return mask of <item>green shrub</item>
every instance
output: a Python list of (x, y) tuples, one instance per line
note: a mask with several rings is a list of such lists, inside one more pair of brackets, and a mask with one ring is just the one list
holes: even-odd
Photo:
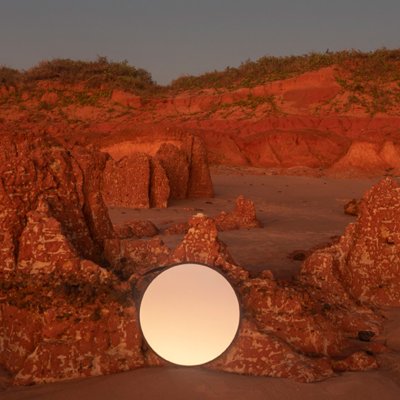
[(22, 77), (22, 73), (20, 71), (4, 66), (0, 66), (0, 86), (14, 86), (19, 82), (20, 82)]
[(36, 82), (42, 80), (53, 80), (68, 84), (82, 83), (89, 88), (99, 88), (104, 86), (137, 92), (141, 93), (155, 90), (157, 86), (153, 81), (150, 74), (143, 69), (137, 68), (130, 66), (126, 60), (121, 62), (114, 62), (110, 61), (105, 57), (98, 57), (97, 61), (79, 61), (67, 59), (56, 59), (49, 61), (43, 61), (36, 66), (26, 71), (24, 75), (26, 83)]
[(273, 81), (290, 78), (307, 72), (334, 65), (351, 74), (353, 82), (359, 82), (375, 80), (384, 81), (395, 81), (400, 79), (400, 49), (390, 50), (384, 48), (371, 52), (364, 53), (357, 50), (348, 50), (337, 52), (313, 53), (297, 56), (289, 56), (281, 57), (265, 56), (255, 61), (248, 60), (236, 68), (229, 67), (222, 71), (215, 71), (196, 76), (183, 76), (173, 81), (170, 86), (170, 90), (176, 91), (209, 88), (228, 88), (232, 89), (245, 86), (251, 87)]

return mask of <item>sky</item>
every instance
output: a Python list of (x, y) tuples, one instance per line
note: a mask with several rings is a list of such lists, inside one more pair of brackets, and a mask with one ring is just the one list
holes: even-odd
[(178, 0), (0, 0), (0, 64), (19, 69), (27, 69), (42, 60), (57, 58), (93, 60), (98, 56), (105, 56), (114, 61), (126, 60), (132, 65), (147, 69), (158, 83), (165, 84), (182, 75), (195, 74), (237, 66), (248, 59), (255, 60), (265, 55), (283, 55), (302, 54), (314, 51), (353, 49), (368, 51), (381, 47), (400, 48), (400, 0)]

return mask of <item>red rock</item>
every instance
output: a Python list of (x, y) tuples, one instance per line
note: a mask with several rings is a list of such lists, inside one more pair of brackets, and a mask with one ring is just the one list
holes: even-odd
[[(247, 374), (288, 377), (304, 382), (318, 381), (332, 375), (334, 371), (371, 369), (377, 366), (376, 359), (366, 351), (385, 351), (373, 339), (381, 330), (382, 319), (368, 305), (398, 305), (400, 301), (399, 223), (400, 190), (394, 180), (386, 179), (371, 189), (362, 200), (358, 220), (349, 226), (338, 243), (316, 251), (305, 260), (297, 280), (293, 282), (277, 282), (270, 271), (264, 271), (258, 278), (250, 279), (248, 271), (236, 264), (219, 238), (215, 221), (200, 214), (190, 218), (188, 231), (180, 244), (172, 251), (158, 238), (148, 240), (116, 239), (99, 191), (101, 174), (106, 159), (92, 149), (72, 148), (71, 153), (54, 140), (33, 141), (33, 145), (5, 136), (8, 152), (1, 155), (3, 178), (0, 182), (2, 253), (6, 256), (1, 260), (0, 311), (0, 361), (14, 377), (14, 384), (33, 384), (116, 372), (141, 366), (161, 364), (156, 355), (142, 352), (142, 342), (132, 295), (132, 286), (136, 295), (143, 292), (149, 280), (165, 266), (180, 262), (197, 262), (207, 264), (221, 271), (236, 288), (243, 315), (239, 333), (228, 351), (209, 364), (209, 368)], [(253, 203), (240, 197), (231, 218), (237, 226), (258, 226)], [(156, 233), (153, 225), (141, 222), (129, 227), (139, 235)], [(360, 339), (360, 332), (368, 332), (369, 343)], [(96, 263), (96, 259), (109, 261), (103, 267)], [(27, 330), (18, 329), (28, 321), (32, 321)], [(15, 149), (24, 150), (20, 160)]]
[(241, 324), (238, 334), (231, 346), (223, 355), (208, 365), (208, 368), (248, 375), (282, 377), (291, 378), (301, 382), (313, 382), (323, 380), (330, 376), (335, 375), (328, 360), (323, 358), (317, 358), (311, 359), (296, 352), (287, 344), (271, 334), (264, 334), (260, 332), (254, 324), (249, 321), (244, 319)]
[(247, 271), (235, 264), (224, 243), (218, 239), (218, 232), (214, 221), (202, 214), (198, 214), (189, 219), (189, 230), (182, 241), (173, 251), (169, 259), (169, 263), (190, 262), (196, 262), (205, 264), (221, 270), (233, 283), (237, 283), (247, 279), (249, 275)]
[(335, 163), (334, 163), (330, 169), (331, 172), (349, 176), (370, 174), (375, 175), (380, 175), (390, 166), (379, 156), (379, 145), (375, 143), (365, 142), (360, 142), (353, 142), (345, 155)]
[(57, 93), (53, 92), (47, 92), (43, 94), (40, 100), (40, 102), (44, 103), (48, 105), (55, 105), (58, 101), (58, 97)]
[(169, 182), (168, 178), (164, 170), (159, 161), (143, 153), (138, 153), (134, 152), (128, 156), (124, 157), (117, 161), (110, 158), (107, 162), (103, 180), (103, 195), (106, 203), (110, 206), (140, 208), (147, 208), (152, 207), (163, 208), (167, 207), (170, 193)]
[(0, 196), (1, 218), (0, 223), (6, 240), (1, 242), (1, 252), (7, 256), (0, 260), (0, 297), (2, 301), (0, 308), (0, 362), (14, 377), (14, 384), (32, 384), (121, 371), (142, 365), (141, 339), (130, 287), (121, 283), (113, 273), (92, 261), (99, 259), (106, 264), (104, 248), (108, 241), (116, 240), (100, 192), (100, 180), (105, 161), (104, 155), (93, 150), (74, 147), (68, 150), (55, 140), (45, 136), (33, 138), (16, 134), (11, 137), (4, 135), (1, 169), (2, 176)]
[(139, 208), (150, 208), (149, 195), (150, 171), (150, 163), (149, 158), (146, 154), (140, 153), (134, 153), (128, 157), (125, 157), (118, 161), (108, 159), (103, 179), (103, 193), (104, 199), (108, 206)]
[(357, 216), (359, 212), (359, 207), (360, 205), (358, 200), (354, 199), (352, 199), (352, 200), (345, 204), (344, 207), (344, 213), (348, 215)]
[(233, 230), (246, 228), (247, 229), (259, 227), (263, 227), (261, 223), (257, 218), (254, 204), (251, 200), (243, 198), (245, 196), (239, 196), (236, 200), (235, 209), (231, 212), (227, 213), (223, 211), (219, 215), (214, 218), (219, 231)]
[(119, 235), (120, 239), (134, 238), (153, 237), (159, 233), (157, 228), (151, 221), (145, 220), (137, 220), (135, 221), (131, 221), (118, 225), (114, 225), (115, 230)]
[(191, 136), (187, 142), (186, 146), (189, 156), (189, 178), (188, 183), (187, 196), (195, 198), (200, 197), (213, 197), (214, 193), (208, 164), (207, 153), (203, 141), (197, 136)]
[(170, 249), (158, 238), (154, 238), (149, 240), (122, 240), (120, 244), (120, 257), (124, 257), (133, 263), (136, 272), (140, 275), (142, 275), (153, 269), (168, 265), (168, 261), (170, 254)]
[(146, 237), (151, 237), (155, 236), (159, 233), (158, 229), (151, 221), (145, 220), (139, 220), (135, 221), (129, 222), (129, 226), (130, 226), (135, 236), (139, 238)]
[(374, 304), (400, 306), (400, 220), (398, 214), (400, 203), (400, 189), (397, 183), (392, 179), (386, 178), (369, 190), (364, 196), (360, 208), (358, 221), (354, 224), (349, 226), (338, 247), (347, 255), (346, 262), (340, 265), (339, 269), (344, 283), (352, 295), (362, 301)]
[(358, 331), (370, 331), (378, 335), (381, 329), (382, 319), (372, 311), (364, 306), (357, 304), (355, 300), (350, 296), (345, 286), (338, 275), (335, 260), (338, 254), (336, 250), (339, 243), (332, 246), (318, 250), (307, 258), (301, 268), (299, 277), (299, 281), (306, 285), (311, 297), (321, 305), (325, 314), (334, 323), (336, 328), (349, 337), (358, 338)]
[[(330, 275), (336, 282), (335, 287), (340, 291), (338, 295), (343, 296), (343, 292), (348, 292), (357, 299), (367, 304), (400, 306), (400, 243), (398, 210), (400, 206), (400, 190), (396, 182), (390, 178), (386, 178), (366, 192), (362, 200), (357, 221), (349, 225), (338, 244), (315, 253), (308, 259), (303, 268), (303, 272), (313, 279), (313, 283), (326, 280), (326, 270), (331, 271)], [(336, 292), (330, 282), (327, 288), (332, 292)], [(321, 259), (324, 259), (324, 270), (320, 269)]]
[(163, 232), (163, 234), (167, 235), (186, 234), (189, 228), (189, 224), (185, 222), (183, 223), (177, 223), (170, 226), (166, 228)]
[(169, 363), (157, 355), (153, 350), (149, 348), (145, 353), (145, 364), (146, 366), (155, 367), (164, 367), (169, 365)]
[(129, 224), (124, 223), (122, 224), (114, 224), (114, 230), (116, 233), (116, 234), (119, 239), (124, 239), (135, 238), (135, 236), (132, 230), (129, 225)]
[(252, 315), (261, 331), (269, 331), (289, 344), (301, 353), (313, 354), (321, 356), (337, 356), (348, 346), (342, 333), (322, 311), (322, 305), (317, 305), (309, 294), (303, 288), (285, 287), (272, 279), (258, 278), (247, 282), (241, 289), (244, 306)]
[[(125, 140), (114, 141), (113, 145), (103, 146), (103, 151), (108, 152), (116, 161), (137, 152), (143, 152), (149, 155), (153, 162), (154, 178), (157, 182), (153, 183), (154, 192), (157, 197), (161, 195), (160, 204), (165, 204), (168, 194), (167, 180), (172, 179), (173, 185), (179, 196), (196, 197), (213, 197), (213, 190), (208, 163), (207, 152), (203, 140), (199, 136), (190, 134), (183, 130), (175, 129), (171, 130), (158, 127), (149, 131), (142, 125), (135, 133)], [(157, 199), (153, 198), (157, 207)]]
[[(53, 337), (43, 337), (34, 350), (25, 360), (23, 365), (14, 378), (14, 383), (18, 385), (27, 385), (35, 383), (47, 383), (61, 380), (108, 374), (136, 368), (143, 365), (144, 361), (140, 350), (141, 340), (139, 333), (135, 307), (123, 308), (114, 302), (109, 302), (106, 309), (99, 309), (96, 320), (92, 317), (96, 308), (88, 306), (76, 312), (74, 308), (68, 313), (66, 328)], [(55, 320), (45, 320), (47, 330), (54, 324), (60, 324), (60, 320), (54, 314)]]
[(396, 169), (400, 169), (400, 148), (396, 147), (393, 141), (385, 141), (380, 151), (379, 155), (382, 160), (391, 168)]
[(61, 224), (56, 219), (51, 216), (47, 202), (40, 198), (37, 209), (26, 214), (27, 218), (27, 223), (19, 238), (19, 248), (17, 264), (17, 271), (33, 275), (39, 275), (39, 276), (56, 274), (61, 275), (72, 273), (77, 274), (80, 268), (80, 259), (77, 253), (62, 232)]
[(155, 158), (151, 158), (150, 163), (150, 173), (151, 177), (150, 182), (150, 206), (157, 208), (166, 208), (168, 205), (168, 200), (170, 196), (170, 187), (168, 178), (166, 173), (160, 162)]
[(348, 357), (344, 359), (340, 360), (333, 360), (332, 363), (333, 369), (340, 372), (347, 371), (363, 371), (373, 369), (377, 369), (379, 366), (376, 359), (371, 355), (370, 355), (365, 352), (359, 351), (361, 352), (356, 352), (352, 354)]
[(103, 259), (104, 240), (115, 235), (100, 193), (100, 181), (106, 158), (100, 153), (80, 148), (76, 146), (68, 150), (54, 139), (47, 137), (35, 137), (17, 134), (9, 135), (4, 134), (2, 142), (2, 151), (0, 155), (0, 165), (2, 180), (0, 184), (0, 222), (1, 262), (0, 273), (14, 271), (16, 262), (16, 251), (27, 213), (37, 207), (39, 197), (45, 199), (54, 217), (59, 221), (66, 236), (80, 256), (99, 262)]
[(0, 364), (6, 368), (10, 373), (15, 374), (21, 369), (27, 356), (32, 353), (40, 339), (42, 322), (40, 316), (32, 312), (27, 308), (22, 308), (2, 302), (0, 305)]
[(157, 152), (156, 157), (164, 169), (168, 178), (170, 189), (170, 197), (176, 199), (182, 199), (187, 197), (189, 174), (189, 165), (186, 154), (175, 146), (168, 143), (162, 144)]
[(117, 103), (123, 106), (131, 107), (135, 108), (139, 108), (143, 105), (142, 104), (140, 96), (135, 95), (131, 93), (116, 89), (112, 92), (111, 98), (111, 102)]
[[(83, 180), (79, 182), (82, 188), (84, 202), (83, 211), (86, 222), (100, 253), (103, 252), (105, 240), (115, 236), (105, 203), (103, 199), (101, 190), (102, 186), (103, 175), (105, 171), (106, 161), (107, 157), (103, 154), (90, 146), (84, 148), (81, 146), (74, 146), (72, 156), (77, 162), (74, 166), (75, 174), (79, 177), (78, 168), (83, 171)], [(102, 260), (102, 258), (96, 260)]]

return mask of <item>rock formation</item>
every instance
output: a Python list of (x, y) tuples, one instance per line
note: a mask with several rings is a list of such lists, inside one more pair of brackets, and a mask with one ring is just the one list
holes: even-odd
[[(1, 246), (0, 271), (0, 363), (12, 375), (14, 384), (31, 384), (117, 372), (147, 365), (163, 365), (157, 356), (143, 350), (137, 319), (137, 303), (149, 280), (169, 265), (187, 261), (203, 263), (218, 269), (235, 287), (242, 308), (242, 321), (238, 335), (227, 352), (209, 364), (209, 368), (245, 374), (288, 377), (305, 382), (317, 381), (333, 375), (335, 371), (362, 370), (378, 367), (374, 355), (385, 348), (373, 340), (381, 329), (382, 320), (369, 305), (400, 305), (400, 249), (399, 224), (400, 190), (394, 180), (385, 179), (368, 192), (361, 203), (359, 216), (337, 243), (316, 251), (305, 260), (297, 280), (289, 282), (275, 280), (270, 271), (265, 271), (255, 278), (250, 278), (248, 271), (235, 263), (223, 242), (219, 240), (216, 221), (201, 214), (192, 217), (183, 241), (171, 250), (158, 238), (146, 239), (116, 238), (101, 196), (101, 178), (106, 162), (106, 156), (94, 150), (75, 146), (68, 148), (55, 139), (14, 134), (4, 136), (1, 156), (0, 207)], [(234, 224), (245, 226), (257, 225), (253, 203), (239, 197), (234, 213), (219, 219), (230, 227)], [(148, 232), (149, 224), (138, 224), (136, 233)], [(150, 166), (149, 157), (140, 158)]]
[[(111, 158), (107, 160), (103, 183), (103, 196), (108, 206), (138, 208), (148, 208), (152, 207), (161, 208), (166, 208), (168, 204), (168, 200), (172, 195), (170, 185), (170, 180), (159, 160), (144, 153), (134, 152), (116, 161)], [(179, 174), (179, 170), (173, 172)], [(177, 178), (179, 183), (179, 176)]]
[[(208, 365), (209, 368), (245, 374), (290, 377), (300, 381), (309, 382), (323, 379), (334, 374), (334, 371), (349, 370), (363, 370), (378, 367), (375, 358), (368, 353), (372, 348), (379, 351), (379, 347), (371, 347), (371, 343), (361, 342), (357, 346), (349, 337), (357, 338), (359, 331), (379, 332), (381, 319), (366, 307), (360, 306), (348, 296), (342, 295), (336, 299), (336, 303), (331, 299), (324, 299), (307, 286), (299, 283), (290, 284), (275, 281), (270, 271), (265, 271), (260, 277), (251, 279), (246, 270), (235, 264), (226, 247), (218, 238), (215, 221), (199, 213), (189, 221), (190, 228), (182, 242), (171, 254), (169, 261), (174, 263), (188, 261), (198, 262), (213, 266), (224, 274), (235, 286), (244, 312), (239, 333), (228, 351)], [(150, 365), (163, 365), (161, 361), (152, 353), (145, 358)]]
[(117, 234), (119, 238), (123, 239), (136, 238), (152, 237), (157, 235), (159, 232), (157, 228), (151, 221), (147, 220), (135, 220), (133, 221), (125, 222), (121, 224), (114, 225), (114, 229)]
[(376, 305), (387, 305), (400, 306), (400, 241), (399, 226), (400, 222), (398, 212), (400, 205), (400, 189), (395, 181), (390, 178), (386, 178), (366, 192), (361, 202), (357, 221), (349, 225), (338, 243), (325, 249), (317, 251), (307, 260), (303, 267), (302, 272), (307, 274), (307, 281), (322, 287), (328, 276), (335, 276), (335, 285), (327, 285), (326, 291), (332, 292), (334, 287), (342, 288), (337, 295), (343, 296), (348, 293), (352, 297), (364, 303)]
[(166, 208), (168, 205), (168, 200), (170, 196), (170, 188), (168, 178), (165, 171), (158, 160), (154, 158), (150, 158), (150, 172), (149, 195), (149, 199), (150, 207), (161, 208)]
[[(103, 194), (107, 205), (120, 207), (147, 208), (152, 207), (163, 208), (167, 207), (169, 199), (181, 199), (189, 197), (213, 197), (213, 189), (205, 149), (200, 139), (189, 135), (181, 144), (181, 148), (169, 142), (161, 142), (157, 150), (154, 154), (142, 143), (129, 142), (129, 152), (120, 158), (109, 158), (104, 175)], [(116, 157), (121, 154), (120, 150), (113, 147), (106, 150)], [(149, 152), (146, 153), (136, 151), (139, 149)]]
[(189, 224), (187, 222), (183, 222), (181, 223), (176, 223), (169, 226), (165, 229), (164, 228), (163, 234), (167, 235), (186, 234), (189, 228)]
[(262, 226), (261, 222), (257, 219), (255, 207), (254, 203), (250, 200), (241, 195), (236, 199), (235, 203), (235, 207), (233, 211), (229, 212), (222, 212), (214, 218), (218, 230), (222, 231), (240, 229), (246, 228), (247, 229), (259, 227), (263, 227)]
[(344, 212), (345, 214), (354, 216), (358, 216), (359, 211), (360, 203), (357, 199), (352, 199), (351, 201), (347, 202), (344, 206)]
[(399, 170), (400, 166), (400, 152), (397, 146), (396, 147), (392, 141), (386, 141), (381, 145), (377, 143), (360, 141), (354, 141), (351, 145), (346, 154), (332, 165), (329, 169), (329, 173), (339, 173), (340, 176), (348, 176), (381, 175), (386, 171)]
[(100, 153), (80, 148), (66, 149), (57, 141), (49, 137), (38, 137), (15, 134), (4, 134), (2, 138), (2, 151), (0, 155), (1, 180), (0, 185), (0, 232), (2, 273), (14, 271), (16, 267), (19, 245), (18, 241), (23, 229), (28, 212), (35, 210), (41, 198), (45, 200), (55, 218), (60, 222), (65, 235), (82, 257), (95, 261), (101, 262), (103, 257), (104, 240), (115, 235), (99, 190), (102, 172), (105, 164), (105, 156)]
[(186, 139), (184, 143), (184, 147), (188, 155), (189, 163), (189, 178), (188, 182), (187, 195), (189, 198), (206, 197), (213, 197), (214, 193), (209, 169), (207, 153), (204, 143), (198, 136), (192, 135), (186, 135)]
[(100, 193), (101, 174), (105, 164), (105, 156), (98, 152), (76, 147), (68, 149), (59, 142), (46, 136), (38, 137), (18, 134), (4, 135), (2, 143), (0, 202), (1, 249), (2, 257), (0, 261), (0, 362), (13, 376), (14, 384), (33, 384), (116, 372), (137, 367), (143, 364), (143, 357), (140, 350), (141, 343), (135, 305), (130, 298), (130, 286), (122, 284), (110, 270), (104, 250), (109, 240), (114, 240), (114, 232)]
[(189, 219), (189, 229), (183, 240), (173, 251), (169, 259), (171, 264), (189, 261), (202, 263), (207, 265), (219, 267), (232, 282), (237, 283), (248, 278), (249, 274), (245, 269), (235, 264), (227, 249), (226, 245), (218, 239), (218, 231), (215, 223), (212, 219), (207, 217), (202, 214), (198, 214)]
[(166, 172), (170, 187), (170, 194), (171, 198), (182, 199), (187, 197), (189, 174), (189, 163), (186, 154), (181, 150), (172, 144), (165, 143), (161, 145), (156, 154), (156, 158), (160, 163)]

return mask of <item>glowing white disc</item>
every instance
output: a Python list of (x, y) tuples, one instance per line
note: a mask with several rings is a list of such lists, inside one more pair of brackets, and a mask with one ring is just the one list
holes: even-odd
[(175, 364), (187, 366), (201, 365), (215, 359), (225, 351), (233, 341), (239, 325), (240, 315), (240, 310), (237, 296), (231, 285), (220, 273), (209, 267), (199, 264), (187, 263), (172, 267), (159, 274), (148, 286), (141, 301), (139, 318), (142, 331), (145, 338), (150, 347), (162, 358)]

